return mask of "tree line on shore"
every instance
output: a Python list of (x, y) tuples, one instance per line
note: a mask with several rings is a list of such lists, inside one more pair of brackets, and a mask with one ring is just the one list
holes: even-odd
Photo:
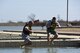
[[(20, 22), (14, 22), (10, 21), (6, 23), (0, 23), (0, 26), (24, 26), (26, 22), (18, 21)], [(45, 21), (40, 21), (40, 22), (33, 25), (34, 26), (42, 26), (42, 27), (46, 25), (47, 20), (43, 20)], [(68, 23), (72, 25), (73, 26), (80, 26), (80, 21), (69, 21)], [(58, 20), (59, 23), (64, 26), (65, 24), (66, 26), (66, 21), (62, 20)]]

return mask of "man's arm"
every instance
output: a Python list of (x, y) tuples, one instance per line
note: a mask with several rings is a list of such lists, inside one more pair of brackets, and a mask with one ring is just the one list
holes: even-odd
[(28, 30), (30, 29), (28, 27), (24, 27), (26, 28), (24, 29), (30, 33), (32, 33), (32, 30)]
[(57, 26), (60, 27), (61, 27), (59, 23), (57, 21)]
[(46, 23), (46, 27), (49, 28), (51, 27), (51, 21), (49, 21)]

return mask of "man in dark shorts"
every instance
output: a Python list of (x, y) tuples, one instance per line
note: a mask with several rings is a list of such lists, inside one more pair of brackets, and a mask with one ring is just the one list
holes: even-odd
[[(59, 26), (60, 27), (59, 23), (56, 21), (56, 17), (53, 17), (51, 21), (50, 19), (46, 24), (47, 32), (47, 37), (49, 44), (53, 42), (52, 41), (58, 37), (58, 34), (55, 30), (56, 26)], [(51, 40), (50, 38), (50, 34), (53, 34), (54, 36)]]

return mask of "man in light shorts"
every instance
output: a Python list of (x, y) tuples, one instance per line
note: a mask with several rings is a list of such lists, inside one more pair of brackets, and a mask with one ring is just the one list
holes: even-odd
[(26, 45), (31, 45), (32, 43), (30, 37), (31, 32), (32, 34), (32, 26), (34, 23), (38, 23), (40, 21), (38, 20), (34, 20), (36, 21), (31, 22), (33, 21), (29, 21), (28, 24), (27, 22), (23, 28), (22, 35), (22, 39), (24, 40), (24, 44), (21, 46)]
[(24, 44), (22, 45), (31, 45), (32, 43), (30, 39), (30, 34), (32, 33), (31, 29), (32, 31), (31, 27), (33, 23), (31, 22), (33, 21), (29, 21), (28, 24), (27, 22), (23, 28), (22, 35), (22, 39), (24, 40)]

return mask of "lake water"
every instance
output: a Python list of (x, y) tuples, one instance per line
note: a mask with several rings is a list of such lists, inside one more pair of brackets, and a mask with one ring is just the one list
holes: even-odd
[(31, 48), (27, 47), (29, 48), (22, 48), (24, 49), (18, 48), (0, 48), (0, 53), (80, 53), (80, 48), (67, 47), (62, 47), (64, 48), (58, 47), (54, 47), (42, 48)]
[[(0, 30), (22, 30), (23, 28), (23, 26), (0, 26)], [(32, 29), (35, 30), (42, 30), (42, 26), (41, 28), (41, 26), (33, 26)], [(44, 29), (46, 29), (46, 27), (43, 28)]]

